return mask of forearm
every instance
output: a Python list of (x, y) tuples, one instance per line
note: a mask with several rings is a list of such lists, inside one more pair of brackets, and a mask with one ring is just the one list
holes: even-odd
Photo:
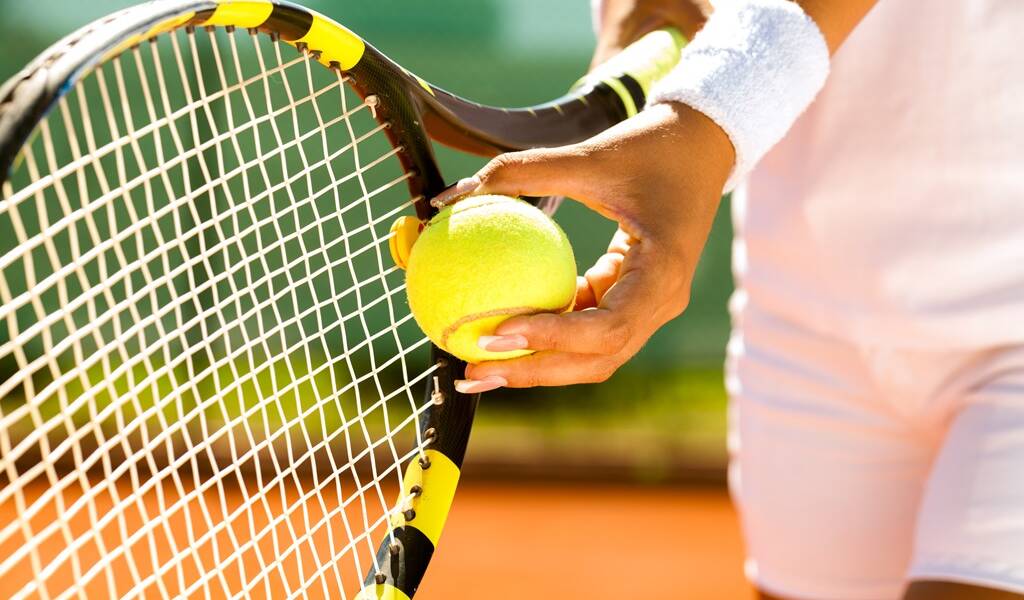
[(843, 42), (878, 0), (798, 0), (797, 2), (808, 16), (816, 23), (827, 43), (830, 54), (834, 54)]
[(830, 56), (871, 7), (874, 0), (850, 0), (825, 2), (821, 0), (760, 0), (734, 1), (721, 3), (685, 50), (676, 68), (653, 87), (649, 96), (649, 104), (682, 103), (706, 115), (728, 134), (734, 150), (735, 166), (725, 188), (727, 192), (740, 183), (765, 153), (781, 139), (822, 88), (828, 75)]
[[(650, 31), (667, 26), (678, 28), (689, 40), (693, 38), (714, 10), (710, 0), (595, 0), (599, 4), (596, 25), (600, 33), (597, 54), (602, 55), (613, 49), (621, 49)], [(820, 28), (829, 48), (830, 53), (834, 53), (846, 38), (878, 0), (795, 0)]]
[[(576, 309), (566, 313), (513, 317), (477, 343), (486, 351), (536, 350), (528, 357), (470, 365), (457, 387), (465, 393), (486, 391), (501, 386), (522, 387), (603, 381), (638, 350), (657, 328), (683, 311), (688, 303), (693, 274), (719, 203), (723, 186), (739, 160), (733, 133), (715, 119), (715, 115), (669, 97), (600, 134), (573, 145), (503, 154), (434, 201), (448, 202), (468, 193), (571, 197), (620, 225), (607, 250), (577, 281)], [(772, 94), (785, 95), (794, 73), (801, 74), (799, 46), (784, 34), (790, 30), (811, 41), (818, 81), (827, 73), (828, 53), (839, 45), (871, 2), (863, 2), (849, 11), (831, 13), (825, 2), (809, 8), (826, 22), (820, 34), (805, 14), (788, 4), (768, 6), (775, 11), (749, 41), (731, 36), (730, 17), (740, 32), (761, 15), (729, 15), (730, 10), (748, 5), (734, 0), (722, 0), (722, 12), (712, 18), (669, 78), (686, 85), (687, 61), (697, 57), (696, 72), (714, 75), (718, 66), (733, 68), (725, 79), (703, 82), (720, 85), (709, 94), (727, 105), (738, 97), (760, 121), (739, 123), (742, 134), (768, 121), (774, 135), (789, 125), (769, 122), (775, 115)], [(601, 31), (605, 50), (625, 45), (652, 29), (673, 25), (692, 38), (703, 22), (704, 12), (691, 13), (694, 3), (664, 0), (608, 0), (620, 8), (606, 7), (598, 20), (614, 32)], [(759, 34), (778, 43), (784, 54), (771, 54), (772, 48), (757, 45)], [(700, 48), (702, 39), (723, 42), (718, 48)], [(624, 7), (643, 9), (644, 14), (610, 12)], [(697, 96), (708, 88), (691, 85), (688, 89)], [(773, 70), (782, 71), (782, 82), (772, 79)], [(757, 103), (767, 93), (767, 106)], [(751, 0), (765, 6), (772, 0)], [(674, 6), (675, 12), (660, 9)]]

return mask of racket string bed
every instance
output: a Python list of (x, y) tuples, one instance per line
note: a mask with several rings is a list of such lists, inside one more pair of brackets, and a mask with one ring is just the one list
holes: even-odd
[(654, 81), (673, 67), (686, 40), (671, 30), (652, 32), (576, 84), (567, 96), (523, 110), (484, 106), (443, 91), (410, 73), (340, 24), (286, 0), (156, 0), (100, 19), (56, 43), (0, 89), (0, 580), (13, 598), (412, 598), (437, 546), (457, 486), (478, 399), (453, 387), (465, 365), (428, 342), (407, 311), (403, 272), (390, 262), (391, 224), (413, 213), (424, 223), (435, 210), (425, 201), (445, 188), (432, 143), (479, 155), (580, 142), (634, 114)]
[(12, 597), (76, 598), (98, 593), (121, 597), (352, 597), (365, 573), (381, 573), (375, 543), (393, 534), (394, 523), (411, 517), (410, 500), (423, 490), (402, 491), (401, 472), (412, 460), (430, 466), (424, 451), (433, 438), (422, 426), (424, 414), (437, 400), (418, 397), (438, 367), (425, 359), (429, 346), (402, 305), (403, 279), (388, 257), (389, 224), (417, 201), (401, 190), (409, 177), (375, 117), (378, 98), (358, 99), (341, 70), (325, 70), (307, 47), (287, 59), (280, 43), (247, 29), (188, 28), (165, 33), (103, 63), (58, 102), (26, 149), (0, 200), (0, 324), (0, 452), (3, 456), (0, 510), (19, 514), (0, 529), (0, 578), (17, 582)]

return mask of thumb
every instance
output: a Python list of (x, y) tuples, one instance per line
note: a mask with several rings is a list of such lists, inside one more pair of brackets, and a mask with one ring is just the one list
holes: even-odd
[(480, 184), (474, 194), (501, 194), (513, 196), (568, 196), (575, 197), (585, 191), (580, 187), (584, 179), (578, 176), (585, 168), (585, 159), (577, 146), (572, 145), (555, 148), (541, 148), (503, 154), (494, 158), (477, 173)]
[(581, 165), (580, 151), (572, 145), (558, 148), (540, 148), (502, 154), (492, 159), (472, 177), (462, 179), (439, 194), (430, 202), (437, 207), (448, 205), (470, 195), (489, 194), (501, 194), (511, 196), (576, 196), (579, 192), (579, 178), (573, 176)]
[(578, 144), (553, 148), (540, 148), (502, 154), (492, 159), (472, 177), (462, 180), (445, 190), (432, 200), (432, 204), (438, 207), (453, 203), (466, 196), (485, 194), (499, 194), (517, 197), (524, 196), (564, 196), (573, 198), (609, 218), (615, 218), (615, 211), (602, 200), (607, 194), (601, 192), (608, 187), (607, 172), (594, 155)]

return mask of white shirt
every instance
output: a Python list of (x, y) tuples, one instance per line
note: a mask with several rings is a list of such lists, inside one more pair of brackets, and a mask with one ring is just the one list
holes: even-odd
[(858, 342), (906, 347), (963, 347), (1024, 341), (1024, 54), (1019, 49), (1024, 30), (1024, 0), (880, 0), (833, 58), (831, 75), (823, 91), (786, 137), (763, 160), (734, 198), (736, 237), (735, 268), (740, 289), (736, 299)]

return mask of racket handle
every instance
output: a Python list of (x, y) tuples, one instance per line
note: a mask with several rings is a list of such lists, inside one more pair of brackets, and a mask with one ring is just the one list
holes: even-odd
[[(656, 81), (669, 73), (679, 60), (681, 51), (687, 43), (685, 36), (676, 28), (664, 28), (646, 34), (614, 56), (596, 67), (572, 86), (572, 92), (584, 93), (591, 88), (602, 83), (617, 89), (628, 84), (625, 77), (639, 85), (645, 98)], [(633, 107), (627, 106), (627, 110), (631, 116), (643, 108), (632, 101)]]

